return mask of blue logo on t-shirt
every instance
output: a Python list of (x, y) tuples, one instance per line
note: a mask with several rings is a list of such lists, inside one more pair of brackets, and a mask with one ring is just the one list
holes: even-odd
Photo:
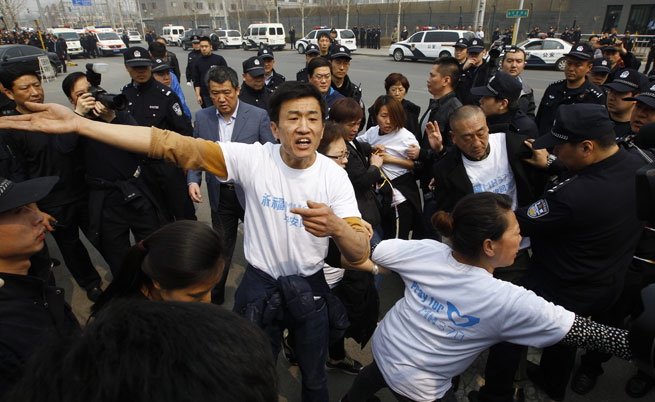
[(455, 326), (462, 327), (468, 327), (473, 326), (479, 323), (480, 319), (476, 317), (468, 315), (462, 315), (459, 311), (456, 306), (447, 301), (447, 315), (449, 319)]

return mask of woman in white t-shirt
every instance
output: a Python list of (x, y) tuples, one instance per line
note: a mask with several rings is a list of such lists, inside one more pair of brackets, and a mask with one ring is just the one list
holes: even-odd
[(408, 239), (410, 230), (414, 231), (413, 237), (419, 237), (422, 231), (421, 202), (416, 179), (413, 174), (414, 164), (414, 159), (418, 157), (420, 149), (418, 141), (412, 133), (403, 127), (405, 123), (405, 112), (401, 103), (388, 94), (377, 98), (372, 108), (377, 124), (366, 131), (367, 132), (356, 139), (371, 145), (383, 145), (386, 149), (381, 155), (383, 159), (382, 171), (383, 175), (383, 182), (379, 183), (378, 191), (382, 196), (382, 224), (385, 238), (397, 238)]
[(434, 215), (433, 222), (440, 232), (452, 240), (453, 248), (432, 240), (389, 240), (381, 242), (372, 253), (371, 261), (362, 265), (380, 265), (399, 274), (406, 286), (405, 294), (386, 315), (374, 333), (372, 343), (373, 363), (363, 369), (342, 401), (358, 402), (365, 401), (379, 389), (389, 387), (399, 401), (456, 401), (450, 380), (461, 373), (487, 348), (502, 341), (543, 348), (561, 341), (573, 345), (610, 352), (627, 359), (631, 358), (626, 331), (595, 324), (545, 300), (524, 288), (493, 278), (493, 269), (511, 265), (518, 251), (521, 239), (519, 226), (512, 209), (512, 201), (508, 196), (494, 193), (477, 193), (461, 198), (451, 215), (441, 211)]

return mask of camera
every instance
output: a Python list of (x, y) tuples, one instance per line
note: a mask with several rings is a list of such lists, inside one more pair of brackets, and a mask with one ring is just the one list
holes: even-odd
[(618, 44), (619, 44), (620, 40), (615, 36), (610, 36), (602, 39), (600, 39), (599, 44), (605, 46), (612, 46)]
[(102, 73), (108, 71), (108, 65), (104, 63), (86, 63), (86, 75), (87, 79), (91, 85), (88, 90), (94, 98), (108, 108), (115, 110), (124, 110), (127, 106), (127, 98), (121, 94), (109, 94), (107, 91), (100, 87)]

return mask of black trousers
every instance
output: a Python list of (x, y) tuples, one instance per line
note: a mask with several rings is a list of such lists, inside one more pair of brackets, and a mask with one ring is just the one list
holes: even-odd
[(150, 190), (157, 199), (159, 204), (164, 210), (164, 214), (169, 221), (185, 220), (197, 220), (192, 200), (188, 197), (188, 186), (186, 181), (186, 177), (182, 169), (170, 163), (158, 162), (143, 164), (143, 179)]
[(81, 241), (79, 235), (80, 228), (85, 233), (88, 228), (89, 220), (87, 200), (83, 199), (72, 203), (60, 206), (49, 208), (43, 208), (42, 210), (53, 216), (57, 221), (56, 229), (52, 234), (68, 269), (80, 287), (87, 290), (100, 285), (101, 279), (90, 259), (88, 252), (84, 245)]
[(396, 237), (396, 231), (398, 228), (398, 239), (409, 239), (409, 232), (411, 231), (415, 213), (409, 201), (405, 201), (398, 205), (398, 213), (399, 217), (397, 223), (395, 211), (392, 206), (390, 212), (385, 213), (382, 217), (382, 225), (384, 233), (384, 239), (392, 239)]
[[(382, 388), (389, 388), (381, 373), (374, 359), (371, 364), (365, 367), (357, 376), (347, 394), (347, 402), (364, 402)], [(433, 402), (457, 402), (452, 386), (442, 398), (437, 399)], [(398, 401), (403, 402), (413, 402), (412, 400), (397, 393), (390, 389), (391, 392)]]
[(159, 228), (159, 221), (154, 205), (150, 210), (142, 208), (140, 209), (133, 208), (130, 202), (122, 205), (103, 207), (102, 214), (102, 221), (100, 229), (100, 244), (101, 252), (114, 275), (120, 267), (125, 254), (130, 247), (130, 230), (136, 242), (140, 241)]
[(210, 96), (201, 96), (203, 102), (201, 106), (203, 107), (201, 108), (205, 108), (213, 106), (213, 103)]
[(234, 186), (222, 184), (220, 191), (219, 205), (217, 211), (211, 210), (212, 227), (222, 236), (225, 250), (224, 259), (225, 266), (222, 276), (220, 280), (212, 291), (212, 302), (222, 304), (225, 294), (225, 287), (237, 238), (237, 232), (239, 220), (243, 221), (244, 217), (244, 211), (238, 200)]

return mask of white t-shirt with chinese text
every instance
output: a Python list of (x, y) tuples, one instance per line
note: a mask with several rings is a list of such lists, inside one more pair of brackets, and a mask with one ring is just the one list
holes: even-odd
[[(355, 138), (361, 142), (365, 142), (371, 145), (384, 145), (386, 149), (386, 153), (393, 157), (400, 158), (409, 159), (406, 154), (411, 145), (419, 146), (417, 139), (411, 132), (404, 128), (385, 135), (379, 135), (379, 126), (374, 126), (369, 129), (362, 135)], [(388, 179), (392, 180), (411, 171), (395, 164), (388, 163), (384, 163), (381, 169)], [(403, 194), (398, 190), (394, 188), (394, 195), (396, 204), (399, 204), (407, 200)]]
[(400, 275), (406, 286), (404, 295), (385, 316), (373, 335), (372, 349), (375, 360), (386, 382), (392, 390), (415, 401), (433, 401), (443, 396), (450, 387), (452, 378), (466, 370), (479, 354), (491, 346), (502, 341), (537, 347), (544, 347), (557, 343), (568, 333), (574, 321), (574, 314), (541, 298), (532, 292), (507, 282), (496, 279), (484, 269), (459, 263), (452, 257), (452, 251), (447, 245), (431, 240), (407, 240), (394, 239), (382, 241), (374, 250), (372, 260)]
[(220, 143), (223, 153), (229, 178), (233, 180), (243, 188), (245, 195), (244, 240), (244, 251), (246, 259), (250, 264), (275, 278), (291, 275), (310, 276), (323, 268), (328, 248), (329, 237), (319, 238), (306, 231), (300, 215), (291, 213), (290, 209), (297, 207), (307, 208), (307, 200), (328, 205), (339, 218), (360, 217), (353, 188), (345, 170), (326, 157), (317, 153), (315, 161), (308, 169), (293, 169), (286, 165), (280, 155), (280, 145), (271, 143), (262, 144)]

